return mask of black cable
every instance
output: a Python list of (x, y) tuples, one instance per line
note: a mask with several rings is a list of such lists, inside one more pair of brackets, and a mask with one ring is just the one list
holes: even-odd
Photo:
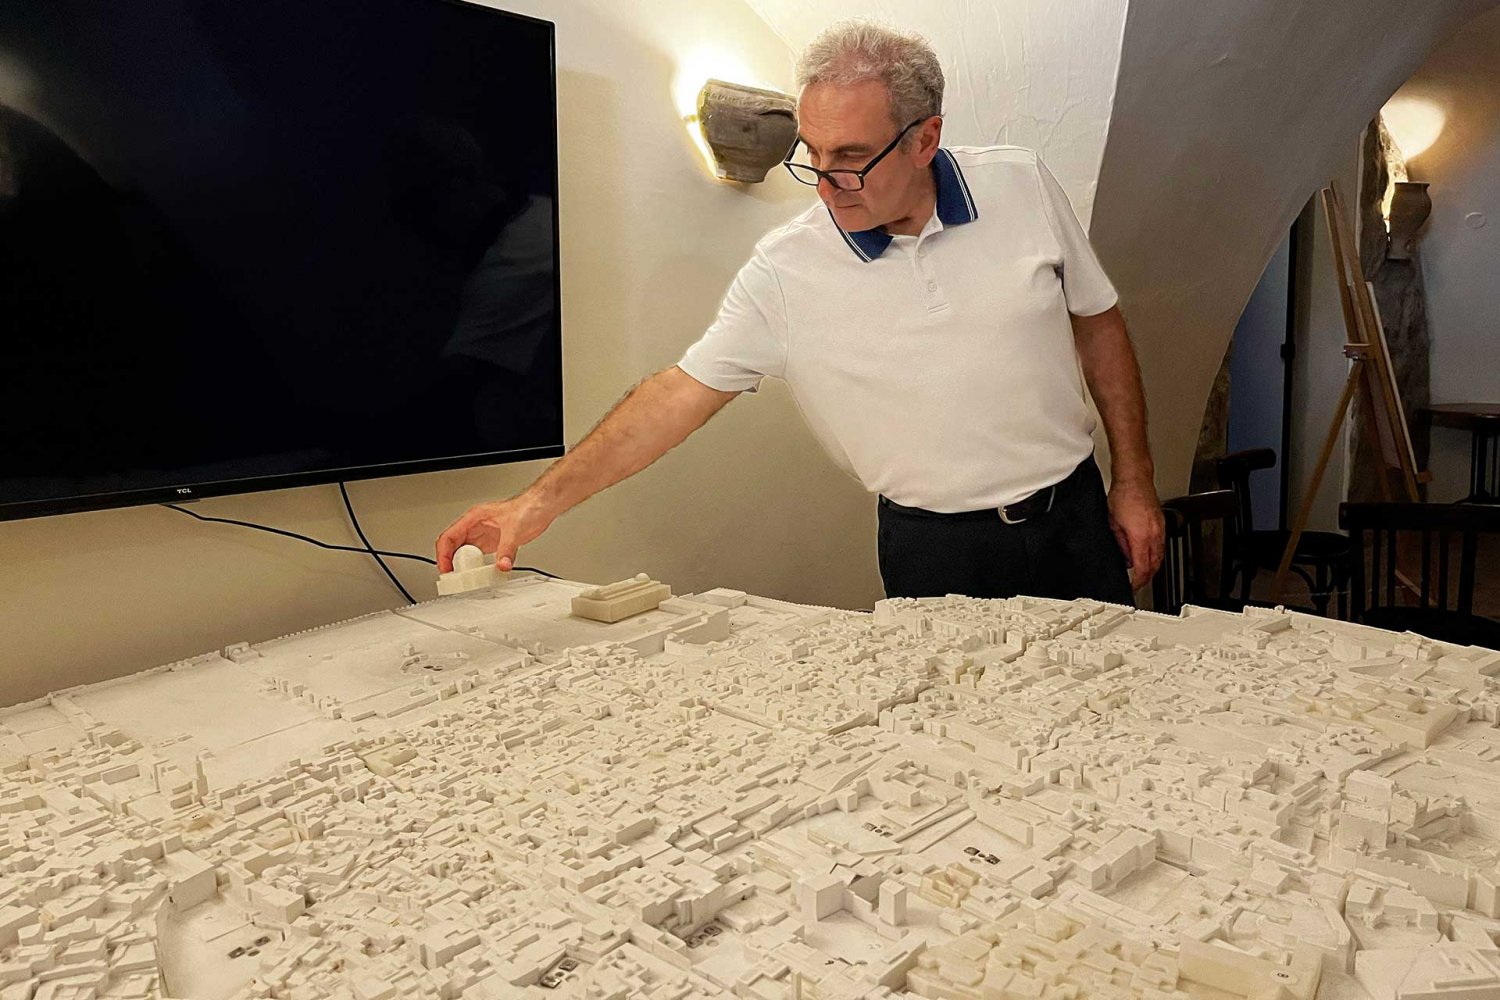
[[(201, 521), (226, 524), (253, 529), (299, 540), (328, 550), (349, 552), (367, 555), (373, 551), (366, 548), (333, 544), (291, 531), (240, 520), (204, 515), (198, 513), (176, 504), (164, 503), (162, 506), (189, 516)], [(436, 565), (436, 559), (408, 553), (379, 550), (373, 550), (383, 557), (406, 559)]]
[[(327, 550), (376, 555), (380, 557), (406, 559), (437, 566), (436, 559), (415, 554), (333, 544), (291, 531), (241, 520), (203, 515), (176, 504), (162, 503), (163, 507), (185, 514), (200, 521), (233, 525), (266, 532), (303, 541)], [(552, 579), (562, 579), (557, 575), (535, 567), (514, 565), (513, 571), (530, 572)]]
[(368, 540), (359, 523), (350, 499), (345, 482), (339, 481), (338, 487), (352, 525), (356, 533), (368, 552), (374, 559), (400, 593), (406, 598), (409, 604), (415, 605), (417, 602), (408, 591)]

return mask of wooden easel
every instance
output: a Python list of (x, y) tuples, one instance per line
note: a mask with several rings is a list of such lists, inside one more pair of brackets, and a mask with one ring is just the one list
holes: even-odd
[(1382, 467), (1378, 478), (1383, 500), (1393, 500), (1392, 479), (1398, 479), (1406, 501), (1419, 501), (1418, 483), (1430, 478), (1417, 470), (1415, 456), (1372, 286), (1363, 279), (1358, 253), (1338, 189), (1332, 183), (1320, 193), (1330, 235), (1347, 338), (1343, 353), (1353, 362), (1315, 467), (1305, 490), (1272, 586), (1271, 601), (1279, 600), (1298, 545), (1310, 518), (1312, 505), (1340, 435), (1350, 403), (1358, 396), (1366, 428), (1372, 429)]

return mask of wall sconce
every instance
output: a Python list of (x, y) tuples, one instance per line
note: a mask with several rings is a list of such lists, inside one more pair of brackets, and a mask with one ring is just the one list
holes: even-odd
[(797, 130), (794, 99), (785, 93), (709, 79), (698, 94), (696, 119), (713, 161), (718, 178), (748, 183), (763, 182), (769, 170), (783, 160), (796, 140)]
[(1392, 260), (1408, 260), (1412, 258), (1418, 233), (1430, 214), (1432, 203), (1428, 190), (1429, 182), (1397, 181), (1395, 185), (1387, 223), (1389, 232), (1386, 258)]

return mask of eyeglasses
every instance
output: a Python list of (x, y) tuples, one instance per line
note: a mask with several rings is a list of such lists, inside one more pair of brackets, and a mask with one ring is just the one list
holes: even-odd
[(933, 116), (924, 116), (906, 125), (887, 146), (862, 168), (857, 170), (847, 169), (822, 170), (806, 164), (792, 162), (791, 157), (802, 140), (794, 142), (783, 163), (791, 175), (800, 182), (815, 187), (821, 179), (827, 179), (834, 187), (844, 190), (854, 191), (863, 189), (865, 176), (884, 158), (894, 150), (909, 130)]

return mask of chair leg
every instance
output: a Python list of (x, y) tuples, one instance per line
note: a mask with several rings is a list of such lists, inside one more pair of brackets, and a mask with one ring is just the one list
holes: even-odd
[(1315, 567), (1314, 574), (1316, 585), (1311, 588), (1311, 595), (1314, 606), (1319, 616), (1327, 617), (1329, 603), (1332, 596), (1329, 567), (1320, 563)]

